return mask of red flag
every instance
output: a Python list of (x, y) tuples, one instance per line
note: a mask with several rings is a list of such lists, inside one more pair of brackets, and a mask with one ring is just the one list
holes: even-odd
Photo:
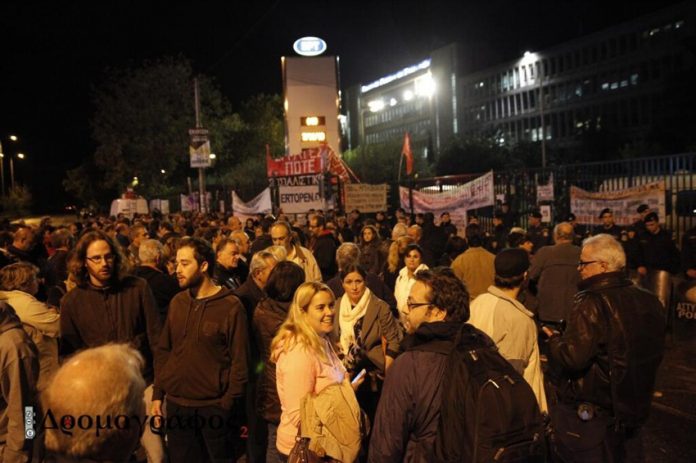
[(402, 154), (406, 159), (406, 170), (407, 176), (411, 174), (413, 170), (413, 155), (411, 149), (411, 141), (410, 136), (407, 131), (405, 134), (403, 146), (402, 150)]

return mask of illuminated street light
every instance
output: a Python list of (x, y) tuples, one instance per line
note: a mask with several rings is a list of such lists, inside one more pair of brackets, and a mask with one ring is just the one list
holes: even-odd
[(16, 141), (14, 142), (18, 141), (18, 137), (15, 135), (10, 135), (9, 137), (11, 141)]
[[(11, 155), (9, 156), (10, 164), (11, 184), (11, 188), (14, 189), (15, 187), (14, 164), (14, 157), (16, 157)], [(23, 153), (17, 153), (16, 156), (19, 159), (25, 159), (25, 154)]]
[(166, 173), (165, 169), (161, 169), (160, 171), (163, 175), (164, 174)]
[(216, 159), (216, 155), (215, 153), (211, 153), (209, 156), (210, 159), (212, 160)]

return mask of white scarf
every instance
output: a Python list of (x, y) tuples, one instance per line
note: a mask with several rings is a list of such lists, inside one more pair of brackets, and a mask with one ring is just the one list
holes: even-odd
[(339, 309), (340, 313), (339, 317), (340, 337), (341, 348), (344, 355), (348, 354), (351, 345), (355, 343), (355, 336), (354, 327), (356, 322), (365, 315), (368, 307), (371, 296), (370, 288), (366, 288), (364, 293), (356, 305), (352, 308), (351, 302), (347, 294), (342, 297)]

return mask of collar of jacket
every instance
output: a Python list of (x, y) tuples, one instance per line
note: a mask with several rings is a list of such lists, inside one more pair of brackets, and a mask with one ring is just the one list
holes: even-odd
[(0, 333), (3, 333), (9, 330), (17, 328), (22, 329), (22, 325), (20, 321), (13, 308), (8, 304), (4, 302), (0, 302)]
[(403, 339), (402, 346), (404, 350), (410, 349), (422, 344), (433, 341), (453, 341), (458, 331), (462, 327), (461, 323), (447, 322), (441, 320), (436, 322), (427, 322), (420, 325), (416, 332), (407, 336)]
[(578, 287), (579, 291), (590, 290), (598, 290), (616, 287), (620, 287), (631, 286), (633, 283), (625, 277), (624, 272), (619, 271), (617, 272), (610, 272), (598, 274), (583, 280), (579, 282)]
[[(307, 259), (302, 250), (302, 248), (299, 244), (295, 244), (293, 245), (294, 251), (294, 257), (298, 258), (301, 262), (306, 262)], [(291, 257), (289, 253), (288, 255), (288, 259), (292, 258)]]
[(512, 298), (506, 294), (505, 294), (503, 290), (493, 285), (488, 288), (488, 293), (505, 300), (514, 306), (520, 311), (531, 318), (535, 315), (525, 307), (522, 303), (517, 300)]

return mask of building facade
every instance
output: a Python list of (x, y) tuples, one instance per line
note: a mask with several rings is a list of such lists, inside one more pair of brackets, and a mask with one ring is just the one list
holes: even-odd
[(400, 138), (407, 129), (418, 140), (428, 139), (436, 153), (454, 136), (475, 137), (493, 137), (498, 143), (507, 145), (523, 142), (540, 142), (557, 147), (568, 147), (578, 143), (580, 135), (597, 131), (609, 131), (627, 141), (641, 140), (655, 124), (679, 117), (667, 102), (678, 99), (687, 81), (688, 70), (696, 68), (694, 44), (696, 40), (696, 4), (690, 1), (544, 50), (530, 51), (516, 59), (474, 72), (461, 72), (466, 53), (455, 44), (436, 50), (423, 62), (369, 84), (349, 89), (346, 95), (347, 137), (351, 148)]

